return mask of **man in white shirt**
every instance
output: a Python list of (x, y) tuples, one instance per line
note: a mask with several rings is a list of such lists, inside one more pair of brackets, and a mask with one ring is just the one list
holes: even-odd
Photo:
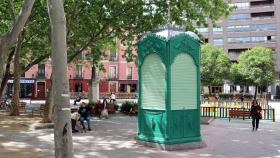
[(111, 93), (110, 100), (111, 103), (113, 100), (113, 104), (116, 100), (116, 97), (114, 93)]

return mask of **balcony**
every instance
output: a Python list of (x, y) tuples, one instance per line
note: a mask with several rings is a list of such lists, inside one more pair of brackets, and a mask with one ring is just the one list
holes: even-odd
[(46, 77), (45, 73), (37, 73), (37, 79), (45, 79)]
[(108, 79), (111, 80), (118, 80), (118, 77), (116, 76), (109, 76)]
[(115, 56), (110, 56), (109, 60), (112, 61), (117, 61), (117, 57)]
[(73, 77), (76, 79), (83, 79), (83, 75), (81, 74), (77, 74)]

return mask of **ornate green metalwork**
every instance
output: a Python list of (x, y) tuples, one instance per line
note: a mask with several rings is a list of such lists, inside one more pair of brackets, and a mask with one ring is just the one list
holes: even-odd
[[(154, 34), (149, 34), (139, 41), (138, 46), (138, 75), (139, 79), (138, 84), (139, 95), (138, 104), (138, 132), (137, 139), (156, 143), (173, 144), (201, 141), (200, 130), (200, 54), (200, 46), (199, 41), (187, 34), (182, 33), (172, 37), (168, 40)], [(158, 54), (166, 68), (165, 77), (165, 104), (166, 108), (165, 110), (159, 109), (143, 109), (142, 106), (143, 101), (142, 86), (143, 64), (146, 59), (146, 57), (153, 53)], [(172, 77), (171, 68), (177, 56), (182, 53), (190, 56), (193, 61), (186, 64), (180, 61), (179, 63), (186, 69), (191, 68), (196, 68), (190, 77), (195, 74), (196, 84), (194, 88), (196, 88), (196, 100), (195, 104), (196, 108), (188, 109), (172, 109), (171, 95), (172, 93), (171, 83)], [(188, 97), (188, 94), (180, 96)]]

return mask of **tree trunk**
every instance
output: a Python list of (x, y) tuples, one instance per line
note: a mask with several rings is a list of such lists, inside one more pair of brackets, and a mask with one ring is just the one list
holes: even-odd
[(255, 86), (255, 90), (254, 99), (256, 99), (258, 87), (259, 86)]
[(52, 80), (52, 76), (50, 79), (50, 83), (48, 87), (48, 93), (45, 105), (43, 116), (42, 123), (48, 123), (52, 122), (53, 106), (53, 91)]
[(211, 86), (208, 86), (209, 94), (211, 94)]
[(7, 62), (6, 68), (5, 69), (5, 73), (3, 77), (3, 79), (1, 83), (0, 92), (0, 96), (2, 96), (5, 89), (8, 81), (11, 77), (12, 75), (10, 73), (10, 67), (12, 59), (15, 53), (15, 49), (13, 49), (9, 55)]
[(27, 20), (30, 15), (35, 0), (25, 0), (25, 1), (22, 8), (13, 25), (9, 32), (7, 32), (4, 36), (0, 37), (0, 83), (2, 83), (3, 72), (5, 72), (5, 70), (7, 51), (9, 50), (10, 46), (14, 44), (18, 38), (21, 32), (24, 27)]
[(94, 101), (93, 96), (94, 91), (93, 93), (94, 90), (93, 89), (95, 78), (95, 67), (93, 64), (92, 68), (91, 77), (90, 83), (89, 87), (90, 85), (89, 90), (89, 102), (93, 102)]
[(18, 103), (19, 105), (20, 83), (21, 70), (20, 63), (20, 52), (22, 40), (22, 35), (20, 35), (16, 48), (15, 52), (14, 63), (14, 75), (13, 90), (14, 88), (13, 95), (11, 105), (11, 110), (10, 115), (13, 116), (19, 116), (19, 112)]
[(67, 75), (67, 64), (66, 41), (66, 20), (63, 5), (63, 0), (48, 0), (48, 6), (49, 14), (51, 25), (51, 37), (52, 53), (51, 57), (52, 57), (52, 78), (54, 101), (54, 129), (55, 151), (55, 158), (74, 158), (72, 139), (72, 134), (70, 114), (70, 102), (69, 85), (69, 81)]

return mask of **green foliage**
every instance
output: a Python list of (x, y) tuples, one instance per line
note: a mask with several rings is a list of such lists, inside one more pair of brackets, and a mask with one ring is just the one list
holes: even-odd
[(228, 79), (229, 71), (231, 63), (228, 55), (221, 49), (209, 44), (207, 44), (202, 46), (201, 53), (201, 79), (202, 85), (207, 86), (218, 86), (223, 85), (224, 81), (224, 79)]
[(259, 86), (272, 84), (274, 80), (275, 76), (275, 68), (274, 70), (275, 65), (275, 61), (273, 56), (273, 52), (271, 49), (262, 47), (255, 47), (242, 53), (239, 58), (238, 62), (239, 62), (237, 67), (239, 72), (245, 79), (248, 83), (246, 84), (250, 85)]
[[(222, 93), (218, 94), (221, 100), (233, 100), (234, 98), (236, 99), (240, 99), (243, 94), (245, 100), (250, 100), (254, 97), (253, 96), (252, 94), (248, 94), (236, 93), (235, 94), (229, 93)], [(214, 97), (215, 99), (216, 94), (203, 94), (203, 96), (209, 99), (209, 97)]]
[(121, 106), (121, 112), (125, 113), (129, 113), (133, 106), (135, 106), (135, 104), (138, 105), (136, 103), (129, 101), (125, 101)]
[(91, 108), (92, 108), (98, 104), (98, 102), (94, 101), (90, 102), (86, 105)]
[(50, 55), (51, 52), (50, 47), (50, 27), (47, 7), (47, 4), (45, 0), (36, 0), (35, 2), (30, 16), (24, 31), (24, 37), (22, 49), (21, 54), (21, 61), (22, 67), (26, 67), (29, 64), (38, 59), (42, 58), (42, 60), (46, 58)]
[[(102, 68), (98, 63), (102, 58), (102, 52), (106, 46), (113, 47), (116, 43), (116, 38), (121, 39), (121, 42), (128, 44), (129, 48), (125, 55), (128, 61), (132, 61), (136, 58), (132, 53), (133, 46), (136, 42), (130, 42), (135, 40), (135, 36), (139, 39), (143, 33), (150, 31), (159, 25), (167, 23), (168, 6), (167, 1), (149, 0), (151, 1), (135, 0), (131, 1), (117, 0), (68, 0), (64, 3), (67, 22), (67, 47), (68, 59), (72, 60), (76, 56), (84, 49), (91, 48), (93, 56), (93, 62), (98, 64), (94, 66)], [(25, 28), (25, 35), (22, 48), (21, 59), (22, 67), (25, 67), (37, 60), (45, 59), (50, 53), (50, 28), (46, 5), (46, 0), (37, 0), (34, 5), (31, 16)], [(171, 1), (170, 5), (171, 11), (170, 22), (184, 26), (189, 30), (195, 31), (194, 23), (198, 26), (207, 26), (207, 19), (204, 17), (209, 17), (214, 23), (222, 16), (228, 15), (234, 8), (230, 8), (227, 2), (223, 0), (185, 0), (183, 1)], [(3, 34), (11, 28), (12, 24), (11, 17), (9, 13), (7, 1), (3, 1), (0, 5), (0, 18), (1, 22), (0, 33)], [(22, 5), (23, 1), (14, 1), (15, 11), (17, 14)]]
[(119, 106), (118, 105), (116, 102), (108, 102), (108, 108), (109, 106), (114, 107), (114, 108), (117, 112)]
[[(142, 34), (153, 29), (157, 26), (167, 23), (168, 6), (167, 1), (163, 1), (153, 0), (149, 1), (137, 0), (130, 1), (118, 0), (111, 1), (103, 0), (69, 0), (65, 2), (65, 9), (67, 20), (68, 37), (67, 40), (69, 56), (72, 56), (79, 49), (86, 45), (90, 46), (93, 45), (103, 51), (103, 43), (116, 43), (115, 41), (116, 37), (128, 45), (132, 45), (136, 35), (139, 38)], [(228, 15), (233, 9), (229, 7), (228, 3), (227, 3), (222, 0), (210, 0), (212, 1), (199, 0), (195, 1), (189, 0), (183, 1), (171, 1), (170, 7), (171, 9), (171, 22), (184, 26), (189, 30), (195, 30), (194, 22), (199, 26), (203, 26), (207, 25), (207, 21), (205, 17), (209, 17), (213, 22), (217, 21), (220, 17)], [(133, 59), (132, 51), (128, 51), (124, 54), (128, 61), (134, 60)], [(128, 50), (132, 50), (132, 47), (128, 47)]]
[(250, 82), (251, 83), (253, 82), (247, 79), (246, 78), (242, 72), (243, 71), (241, 65), (237, 63), (235, 63), (233, 64), (232, 65), (230, 69), (230, 78), (231, 82), (235, 85), (246, 86), (250, 86)]

